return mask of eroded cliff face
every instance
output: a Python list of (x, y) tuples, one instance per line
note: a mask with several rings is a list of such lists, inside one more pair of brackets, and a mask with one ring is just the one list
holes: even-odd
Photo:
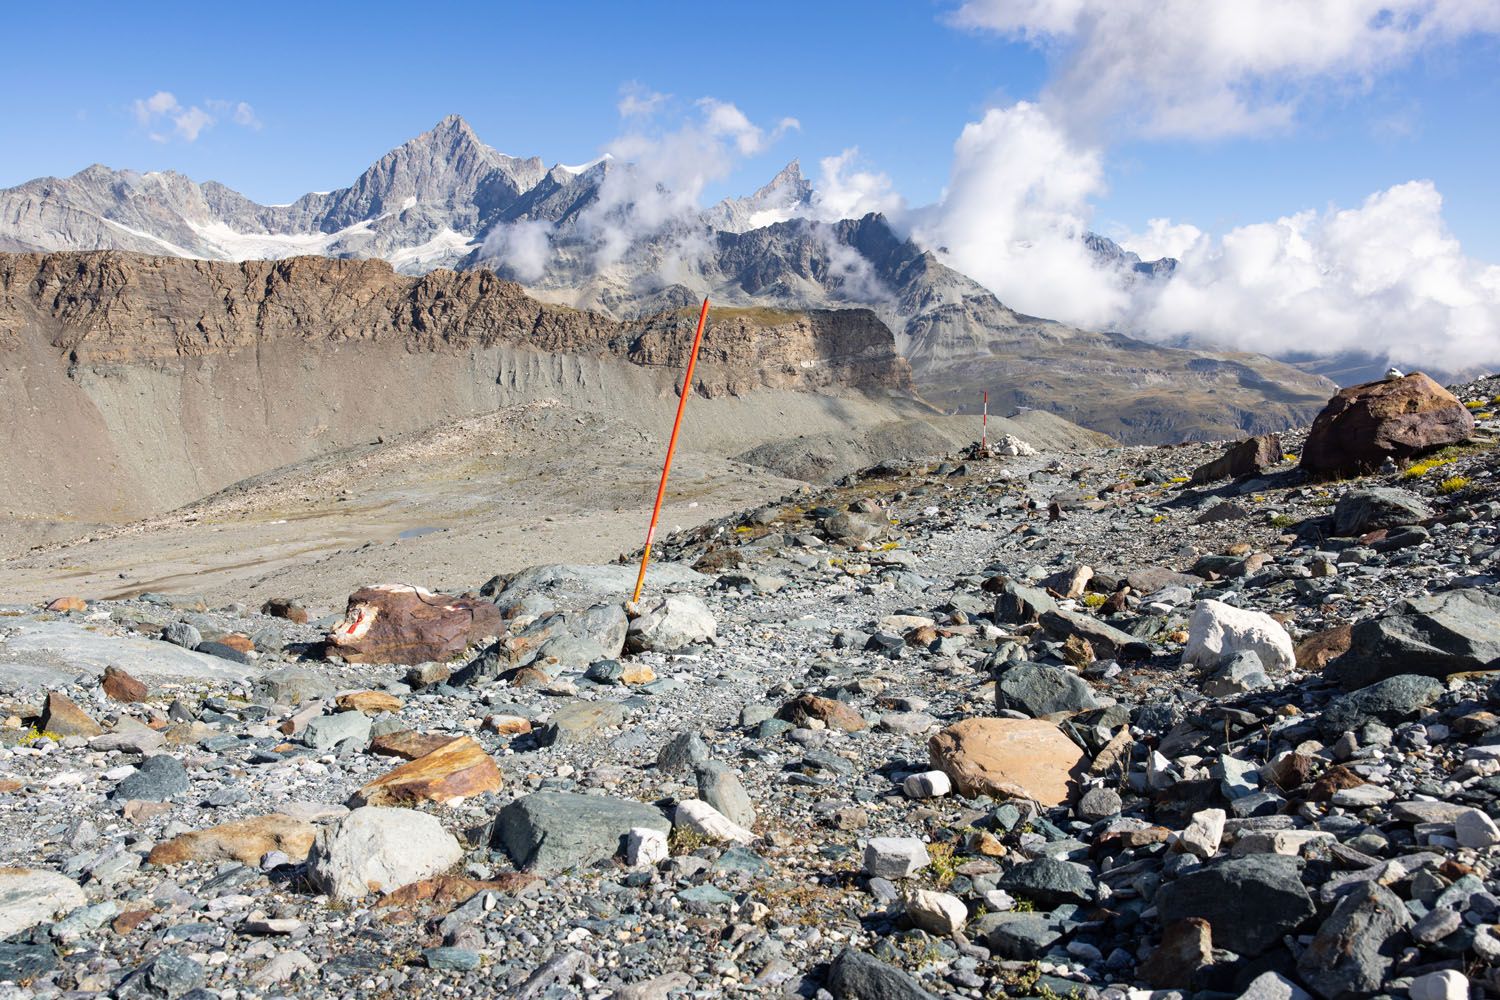
[[(490, 273), (437, 271), (416, 279), (395, 274), (383, 261), (316, 258), (226, 263), (100, 251), (0, 256), (0, 517), (112, 523), (169, 510), (245, 478), (332, 451), (527, 402), (551, 399), (577, 409), (630, 417), (648, 430), (669, 426), (698, 311), (682, 310), (627, 322), (537, 301)], [(689, 409), (687, 447), (731, 455), (766, 442), (847, 425), (830, 395), (869, 397), (870, 420), (891, 419), (886, 393), (908, 389), (911, 375), (887, 328), (867, 311), (714, 310), (693, 379), (696, 391), (710, 398)]]
[[(0, 335), (13, 346), (23, 335), (40, 333), (76, 367), (171, 363), (256, 350), (287, 341), (314, 348), (377, 345), (418, 353), (452, 354), (504, 345), (554, 353), (612, 357), (640, 366), (679, 369), (685, 364), (697, 310), (680, 310), (626, 322), (532, 299), (517, 285), (486, 271), (434, 271), (417, 278), (397, 275), (385, 261), (311, 257), (230, 263), (105, 252), (0, 255)], [(800, 312), (754, 309), (711, 312), (694, 385), (704, 395), (738, 394), (761, 388), (801, 390), (854, 389), (910, 390), (910, 367), (896, 352), (892, 334), (870, 310), (819, 310)]]

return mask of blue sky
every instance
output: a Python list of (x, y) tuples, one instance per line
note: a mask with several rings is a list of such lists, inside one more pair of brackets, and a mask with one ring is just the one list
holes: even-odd
[[(176, 169), (200, 180), (214, 178), (266, 203), (345, 184), (380, 154), (451, 112), (462, 113), (487, 142), (509, 152), (563, 162), (587, 161), (621, 128), (615, 108), (622, 85), (632, 81), (685, 100), (709, 95), (735, 104), (757, 123), (794, 115), (803, 126), (708, 190), (711, 196), (749, 188), (795, 155), (809, 166), (852, 145), (914, 205), (935, 200), (946, 181), (957, 132), (991, 103), (1036, 98), (1049, 74), (1046, 56), (1024, 43), (945, 24), (954, 4), (911, 2), (803, 3), (735, 4), (640, 3), (364, 5), (357, 13), (342, 5), (257, 5), (153, 4), (150, 13), (112, 3), (70, 6), (63, 43), (14, 47), (0, 69), (11, 102), (0, 122), (0, 186), (47, 174), (68, 174), (92, 162), (139, 169)], [(1305, 119), (1289, 131), (1245, 138), (1127, 142), (1109, 149), (1109, 192), (1096, 203), (1098, 227), (1139, 228), (1149, 217), (1169, 215), (1212, 230), (1332, 203), (1346, 205), (1392, 183), (1431, 177), (1444, 195), (1449, 223), (1471, 254), (1500, 261), (1500, 201), (1493, 192), (1494, 163), (1500, 162), (1500, 51), (1492, 38), (1478, 38), (1422, 55), (1361, 91), (1311, 99)], [(165, 89), (187, 106), (213, 100), (250, 103), (262, 127), (256, 130), (216, 123), (193, 142), (152, 143), (131, 113), (130, 104)], [(46, 40), (60, 32), (57, 10), (28, 4), (7, 12), (10, 37)]]
[[(1500, 355), (1500, 204), (1492, 181), (1500, 154), (1500, 4), (1490, 0), (1266, 0), (1235, 6), (1188, 0), (890, 0), (702, 4), (577, 0), (573, 3), (296, 5), (76, 4), (62, 12), (30, 4), (6, 12), (9, 37), (33, 40), (8, 52), (0, 77), (12, 99), (0, 121), (0, 187), (101, 162), (118, 168), (177, 170), (271, 204), (347, 184), (380, 155), (451, 113), (462, 114), (486, 142), (506, 152), (570, 164), (589, 160), (636, 125), (616, 110), (625, 87), (671, 96), (652, 127), (665, 132), (701, 116), (700, 97), (731, 103), (768, 134), (786, 116), (801, 124), (705, 179), (704, 201), (753, 189), (794, 156), (815, 179), (819, 160), (858, 147), (857, 164), (901, 197), (907, 228), (1022, 310), (1167, 339), (1190, 335), (1233, 347), (1288, 350), (1333, 329), (1329, 351), (1371, 342), (1395, 358), (1413, 328), (1458, 361), (1478, 348)], [(1105, 281), (1048, 239), (1089, 227), (1140, 248), (1185, 257), (1184, 275), (1160, 303)], [(144, 125), (135, 105), (165, 91), (176, 103)], [(1268, 308), (1267, 288), (1297, 290)], [(171, 116), (192, 113), (187, 129), (173, 129)]]

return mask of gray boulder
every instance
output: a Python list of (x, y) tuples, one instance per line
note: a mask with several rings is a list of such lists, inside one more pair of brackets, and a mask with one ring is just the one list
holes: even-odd
[(358, 899), (373, 891), (388, 892), (447, 870), (459, 862), (464, 854), (456, 838), (434, 817), (411, 809), (388, 807), (361, 807), (353, 810), (335, 825), (320, 828), (308, 857), (309, 877), (320, 890), (338, 899)]
[(145, 758), (137, 767), (136, 771), (122, 779), (111, 792), (111, 796), (118, 801), (141, 800), (163, 802), (186, 792), (190, 785), (184, 765), (174, 757), (162, 754)]
[(1374, 720), (1391, 726), (1408, 720), (1438, 699), (1445, 691), (1444, 685), (1436, 679), (1416, 674), (1400, 674), (1336, 698), (1323, 709), (1319, 723), (1324, 735), (1332, 739)]
[(1035, 718), (1052, 713), (1081, 711), (1098, 707), (1098, 702), (1092, 689), (1081, 677), (1064, 669), (1022, 661), (1011, 666), (997, 677), (995, 688), (997, 708), (1018, 710)]
[(1347, 690), (1353, 690), (1399, 674), (1419, 674), (1440, 679), (1453, 673), (1500, 668), (1500, 595), (1476, 589), (1460, 589), (1400, 602), (1380, 616), (1360, 622), (1352, 628), (1350, 649), (1326, 667), (1324, 673)]
[(1039, 858), (1009, 869), (997, 883), (997, 887), (1031, 900), (1049, 909), (1067, 903), (1090, 903), (1096, 894), (1094, 879), (1088, 870), (1079, 864), (1047, 858)]
[(644, 604), (640, 615), (630, 623), (625, 646), (633, 652), (651, 651), (670, 652), (713, 639), (717, 629), (715, 618), (700, 598), (686, 594), (672, 594)]
[(1205, 919), (1211, 925), (1214, 945), (1248, 956), (1263, 954), (1315, 913), (1314, 903), (1300, 880), (1297, 859), (1278, 855), (1256, 855), (1227, 861), (1190, 872), (1162, 886), (1154, 897), (1162, 926), (1192, 917)]
[(696, 773), (699, 796), (733, 822), (748, 829), (756, 822), (756, 809), (734, 770), (726, 765), (716, 761), (707, 761), (697, 766)]
[(1434, 512), (1421, 498), (1405, 490), (1386, 487), (1352, 490), (1343, 496), (1336, 504), (1333, 517), (1334, 534), (1338, 536), (1355, 536), (1378, 530), (1413, 524), (1433, 518)]
[(1151, 648), (1149, 644), (1088, 614), (1057, 609), (1042, 613), (1040, 620), (1043, 627), (1049, 634), (1062, 641), (1075, 635), (1089, 642), (1098, 658), (1137, 659), (1151, 655)]
[(829, 969), (827, 988), (836, 1000), (938, 1000), (936, 995), (926, 990), (906, 972), (852, 948), (845, 948), (833, 961)]
[(664, 834), (670, 832), (671, 824), (656, 807), (641, 802), (611, 797), (557, 792), (539, 792), (517, 798), (502, 809), (496, 821), (494, 837), (496, 844), (504, 848), (518, 868), (547, 874), (608, 859), (620, 852), (625, 837), (634, 828), (654, 829)]
[(321, 698), (331, 698), (336, 690), (334, 682), (325, 675), (297, 667), (287, 667), (269, 672), (256, 679), (253, 690), (258, 697), (270, 703), (293, 706)]
[(1007, 579), (1002, 582), (995, 602), (994, 619), (997, 624), (1019, 625), (1037, 622), (1045, 612), (1056, 611), (1056, 601), (1043, 590)]
[(372, 720), (361, 711), (347, 711), (329, 715), (320, 716), (309, 720), (301, 735), (303, 744), (316, 749), (329, 749), (350, 740), (360, 747), (367, 745), (371, 738)]
[(1270, 687), (1272, 683), (1258, 654), (1252, 650), (1242, 650), (1226, 665), (1219, 669), (1203, 686), (1203, 692), (1210, 697), (1223, 698)]
[(1401, 899), (1389, 890), (1373, 881), (1359, 883), (1341, 898), (1298, 961), (1298, 970), (1304, 982), (1319, 996), (1332, 1000), (1367, 995), (1379, 991), (1403, 945), (1401, 932), (1411, 924), (1411, 917)]

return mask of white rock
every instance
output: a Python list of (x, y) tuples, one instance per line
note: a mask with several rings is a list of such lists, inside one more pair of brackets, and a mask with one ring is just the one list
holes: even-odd
[(1456, 839), (1461, 846), (1476, 849), (1485, 849), (1500, 843), (1500, 831), (1490, 816), (1478, 809), (1468, 809), (1456, 816), (1453, 822)]
[(996, 442), (990, 445), (991, 454), (1011, 456), (1035, 456), (1039, 452), (1027, 442), (1011, 434), (1005, 434)]
[(85, 905), (86, 899), (82, 889), (71, 879), (53, 871), (15, 868), (0, 869), (0, 940), (48, 921), (58, 914)]
[(1229, 663), (1237, 653), (1247, 650), (1257, 653), (1267, 671), (1290, 669), (1296, 664), (1291, 637), (1277, 621), (1265, 613), (1236, 608), (1218, 601), (1204, 599), (1195, 608), (1189, 623), (1189, 638), (1183, 652), (1182, 663), (1209, 669), (1216, 669)]
[(1236, 858), (1252, 854), (1278, 854), (1297, 857), (1307, 844), (1319, 841), (1335, 841), (1334, 835), (1326, 831), (1304, 830), (1273, 830), (1241, 833), (1236, 839), (1232, 853)]
[(1002, 912), (1012, 910), (1015, 906), (1015, 900), (1013, 896), (1004, 890), (994, 889), (984, 893), (984, 901), (989, 910), (993, 912)]
[(653, 865), (669, 857), (668, 838), (664, 832), (649, 828), (632, 828), (626, 836), (625, 861), (631, 867)]
[(1351, 788), (1343, 789), (1334, 792), (1331, 799), (1333, 805), (1349, 808), (1360, 808), (1387, 803), (1395, 798), (1394, 793), (1380, 786), (1372, 784), (1366, 784)]
[(863, 856), (864, 868), (868, 874), (889, 879), (906, 878), (927, 866), (930, 862), (927, 846), (921, 839), (912, 837), (878, 837), (868, 840)]
[(1466, 976), (1455, 970), (1448, 969), (1426, 974), (1413, 979), (1409, 988), (1410, 1000), (1468, 1000), (1470, 983)]
[(919, 799), (947, 796), (952, 790), (951, 780), (945, 772), (938, 770), (933, 770), (908, 776), (903, 782), (903, 790), (908, 798)]
[(712, 613), (699, 597), (686, 594), (671, 594), (644, 605), (639, 616), (630, 623), (627, 637), (629, 648), (638, 651), (648, 650), (669, 652), (713, 638), (716, 634), (716, 622)]
[(731, 821), (706, 801), (692, 799), (681, 802), (674, 812), (673, 825), (685, 828), (713, 840), (741, 844), (749, 844), (755, 840), (755, 834)]
[(963, 928), (968, 918), (968, 912), (964, 903), (957, 897), (947, 893), (919, 889), (908, 894), (904, 900), (905, 912), (915, 926), (931, 934), (945, 936), (952, 936)]
[(1204, 859), (1212, 858), (1218, 851), (1222, 838), (1227, 817), (1224, 810), (1215, 808), (1200, 811), (1194, 814), (1188, 827), (1177, 836), (1176, 843), (1178, 849)]
[(1267, 971), (1256, 977), (1248, 986), (1245, 992), (1237, 1000), (1311, 1000), (1310, 995), (1292, 981), (1273, 971)]
[(462, 860), (463, 852), (457, 840), (431, 815), (404, 808), (364, 807), (353, 810), (334, 826), (320, 828), (309, 857), (310, 876), (323, 892), (340, 899), (357, 899), (373, 891), (385, 893), (440, 873)]

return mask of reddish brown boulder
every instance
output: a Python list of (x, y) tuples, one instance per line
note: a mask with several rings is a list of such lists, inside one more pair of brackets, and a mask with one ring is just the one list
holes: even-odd
[(242, 653), (255, 652), (254, 642), (250, 637), (241, 633), (228, 633), (211, 640), (221, 645)]
[(958, 722), (929, 738), (929, 753), (932, 764), (947, 774), (960, 794), (968, 798), (980, 795), (1028, 798), (1048, 807), (1068, 802), (1072, 784), (1085, 764), (1085, 754), (1053, 724), (1042, 720), (975, 717)]
[(369, 749), (372, 754), (398, 757), (408, 760), (415, 760), (452, 741), (454, 737), (450, 735), (425, 734), (412, 730), (402, 730), (397, 732), (380, 735), (372, 739)]
[(314, 840), (315, 830), (310, 823), (280, 814), (270, 814), (227, 823), (203, 830), (186, 833), (155, 846), (147, 859), (149, 863), (165, 867), (189, 861), (219, 861), (236, 860), (248, 865), (258, 865), (263, 856), (273, 851), (282, 851), (295, 861), (305, 860)]
[(306, 624), (309, 619), (308, 611), (290, 598), (279, 597), (266, 600), (261, 609), (261, 613), (268, 616), (276, 617), (291, 621), (297, 624)]
[(345, 617), (329, 634), (330, 651), (350, 662), (414, 664), (451, 659), (480, 638), (502, 632), (501, 616), (495, 606), (486, 600), (436, 595), (420, 588), (402, 585), (382, 585), (360, 589), (350, 596)]
[(107, 696), (116, 701), (124, 703), (136, 703), (145, 701), (149, 694), (147, 686), (142, 682), (125, 671), (115, 666), (107, 666), (101, 682), (102, 689)]
[(501, 788), (503, 781), (500, 769), (479, 744), (469, 737), (457, 737), (426, 754), (398, 767), (366, 784), (354, 793), (352, 805), (367, 806), (389, 806), (426, 800), (444, 804)]
[(397, 713), (403, 708), (404, 703), (398, 698), (387, 693), (373, 690), (361, 690), (339, 695), (336, 700), (338, 709), (358, 711), (368, 715), (375, 715), (382, 712)]
[(868, 723), (854, 708), (839, 701), (810, 694), (804, 694), (784, 704), (778, 713), (778, 718), (798, 726), (808, 726), (810, 721), (817, 720), (828, 727), (849, 732), (860, 731), (868, 728)]
[(1221, 479), (1260, 474), (1281, 462), (1283, 454), (1281, 441), (1277, 434), (1271, 433), (1250, 438), (1229, 446), (1220, 457), (1199, 467), (1192, 473), (1190, 485), (1197, 486), (1214, 482)]
[(1377, 470), (1385, 460), (1403, 461), (1439, 447), (1467, 440), (1475, 429), (1474, 417), (1457, 398), (1424, 374), (1416, 373), (1400, 378), (1348, 387), (1336, 394), (1314, 421), (1302, 454), (1300, 467), (1317, 478), (1365, 474)]
[(49, 692), (41, 719), (41, 730), (49, 735), (93, 737), (101, 735), (103, 731), (99, 724), (70, 699), (57, 692)]

